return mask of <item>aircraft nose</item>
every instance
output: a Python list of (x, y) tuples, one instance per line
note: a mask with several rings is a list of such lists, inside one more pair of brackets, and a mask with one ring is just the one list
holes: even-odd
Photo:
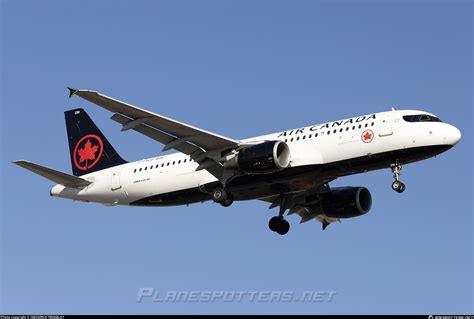
[(454, 126), (450, 125), (449, 124), (448, 131), (447, 129), (445, 140), (446, 138), (447, 143), (454, 146), (455, 145), (460, 141), (462, 135), (459, 129)]

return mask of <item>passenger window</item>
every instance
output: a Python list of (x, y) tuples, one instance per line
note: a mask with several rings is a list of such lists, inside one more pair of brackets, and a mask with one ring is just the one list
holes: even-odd
[(312, 138), (312, 134), (310, 134), (308, 138)]
[(349, 127), (346, 127), (346, 131), (350, 130), (349, 129)]
[(354, 127), (353, 125), (352, 130), (355, 130), (355, 126)]
[(339, 132), (342, 132), (343, 130), (343, 128), (341, 128)]
[(373, 123), (372, 121), (371, 126), (374, 126), (374, 122)]
[(135, 168), (133, 172), (136, 173), (137, 169), (136, 170)]
[(290, 142), (293, 142), (293, 138), (291, 138)]
[(336, 128), (333, 132), (334, 134), (338, 132), (337, 131)]
[(362, 127), (361, 123), (358, 127), (360, 129)]
[(150, 170), (153, 169), (153, 166), (150, 166)]
[(368, 123), (367, 124), (366, 122), (365, 127), (368, 127)]
[(148, 167), (145, 167), (144, 170), (146, 171)]
[(296, 140), (299, 141), (300, 137), (298, 136)]
[(141, 173), (142, 169), (142, 168), (140, 168), (139, 170)]
[(170, 162), (169, 162), (165, 165), (168, 166), (170, 165)]

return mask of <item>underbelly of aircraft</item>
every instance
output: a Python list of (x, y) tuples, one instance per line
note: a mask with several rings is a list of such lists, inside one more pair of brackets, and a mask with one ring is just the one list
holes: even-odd
[[(452, 145), (437, 145), (412, 148), (381, 153), (320, 165), (308, 165), (289, 168), (272, 174), (239, 176), (228, 182), (227, 188), (234, 196), (234, 200), (245, 200), (256, 199), (284, 193), (293, 192), (309, 189), (313, 189), (323, 184), (339, 177), (386, 168), (397, 159), (404, 164), (411, 163), (435, 156), (449, 149)], [(130, 203), (135, 206), (170, 206), (183, 205), (211, 200), (211, 193), (213, 189), (220, 186), (220, 182), (213, 182), (202, 186), (147, 197)]]

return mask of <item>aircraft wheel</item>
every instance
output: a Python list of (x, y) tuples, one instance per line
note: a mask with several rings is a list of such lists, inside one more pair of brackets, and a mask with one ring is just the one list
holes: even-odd
[(271, 218), (268, 225), (269, 225), (270, 230), (274, 231), (275, 233), (279, 228), (280, 223), (282, 219), (282, 218), (278, 216), (276, 216)]
[(218, 203), (222, 203), (226, 200), (227, 196), (227, 192), (223, 189), (221, 188), (216, 188), (213, 192), (213, 198), (214, 202)]
[(233, 197), (232, 193), (228, 192), (226, 198), (223, 202), (220, 202), (220, 203), (223, 207), (227, 207), (231, 206), (234, 200)]
[(394, 181), (392, 184), (392, 189), (397, 192), (400, 193), (404, 192), (406, 188), (405, 184), (399, 181)]
[(401, 193), (403, 193), (405, 191), (406, 187), (404, 183), (401, 183), (400, 187), (398, 192)]
[(281, 219), (279, 226), (279, 229), (277, 229), (277, 233), (280, 235), (284, 235), (287, 234), (290, 228), (290, 226), (289, 222), (284, 219)]
[(274, 216), (276, 217), (272, 217), (269, 222), (269, 227), (272, 231), (276, 232), (281, 235), (287, 234), (290, 228), (290, 224), (286, 220), (279, 216)]

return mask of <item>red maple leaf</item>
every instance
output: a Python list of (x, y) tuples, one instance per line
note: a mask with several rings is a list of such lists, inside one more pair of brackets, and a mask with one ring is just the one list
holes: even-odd
[(372, 138), (372, 134), (370, 132), (366, 132), (363, 136), (364, 140), (370, 140)]
[(78, 149), (79, 158), (79, 162), (81, 163), (87, 160), (91, 160), (91, 161), (96, 159), (95, 153), (97, 152), (98, 148), (97, 144), (92, 146), (92, 144), (89, 139), (88, 139), (83, 148), (82, 149)]

